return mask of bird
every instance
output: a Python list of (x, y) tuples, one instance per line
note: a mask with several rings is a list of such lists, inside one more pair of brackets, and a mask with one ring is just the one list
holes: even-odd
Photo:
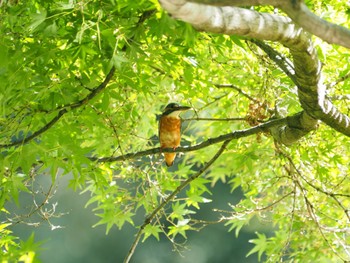
[[(159, 123), (159, 134), (160, 148), (162, 149), (167, 148), (171, 148), (175, 149), (180, 146), (181, 134), (181, 120), (179, 116), (182, 112), (189, 110), (192, 107), (185, 106), (181, 106), (176, 103), (169, 103), (165, 108), (160, 118)], [(176, 157), (176, 153), (164, 153), (165, 161), (166, 165), (169, 167), (173, 165), (175, 157)]]

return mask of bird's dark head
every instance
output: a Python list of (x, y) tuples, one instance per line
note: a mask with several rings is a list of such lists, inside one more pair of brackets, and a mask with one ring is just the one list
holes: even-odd
[(185, 106), (180, 106), (179, 104), (175, 103), (169, 103), (165, 108), (162, 114), (162, 116), (165, 116), (178, 117), (181, 112), (186, 111), (190, 109), (191, 109), (191, 107)]

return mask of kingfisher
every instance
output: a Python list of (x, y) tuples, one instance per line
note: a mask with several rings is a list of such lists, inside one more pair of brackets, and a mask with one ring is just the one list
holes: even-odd
[[(169, 103), (165, 108), (160, 118), (159, 125), (159, 135), (160, 145), (161, 149), (166, 148), (171, 148), (176, 149), (180, 145), (181, 133), (181, 120), (179, 116), (182, 112), (189, 110), (192, 107), (185, 106), (181, 106), (176, 103)], [(165, 159), (166, 164), (168, 167), (173, 165), (176, 153), (164, 153)]]

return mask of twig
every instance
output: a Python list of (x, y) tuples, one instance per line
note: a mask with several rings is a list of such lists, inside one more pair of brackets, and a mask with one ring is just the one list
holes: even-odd
[[(17, 216), (13, 219), (9, 218), (8, 221), (12, 223), (13, 226), (21, 223), (25, 222), (25, 219), (29, 219), (31, 217), (35, 214), (39, 214), (41, 218), (48, 221), (48, 218), (43, 217), (43, 213), (42, 208), (49, 203), (50, 198), (52, 198), (54, 190), (55, 184), (56, 183), (52, 182), (48, 190), (44, 195), (44, 200), (39, 203), (38, 205), (35, 199), (35, 192), (33, 188), (32, 191), (32, 196), (34, 205), (29, 213), (25, 215)], [(39, 223), (35, 223), (34, 225), (39, 225)], [(57, 178), (57, 172), (56, 174), (56, 180)]]
[(324, 232), (317, 216), (314, 208), (312, 204), (305, 194), (305, 190), (301, 184), (302, 183), (298, 182), (298, 185), (301, 190), (302, 193), (306, 204), (308, 213), (315, 223), (322, 237), (325, 241), (328, 246), (333, 252), (336, 256), (338, 256), (343, 262), (347, 262), (346, 261), (336, 250), (332, 245), (330, 241), (327, 238)]
[(214, 84), (214, 86), (220, 89), (225, 88), (229, 88), (233, 89), (237, 91), (244, 96), (250, 100), (254, 102), (258, 103), (260, 102), (256, 99), (252, 97), (241, 89), (236, 86), (232, 84)]
[(342, 82), (343, 82), (348, 79), (350, 78), (350, 72), (348, 72), (348, 73), (341, 77), (335, 81), (327, 85), (327, 89), (330, 88), (331, 88)]
[(194, 180), (203, 174), (219, 157), (224, 151), (229, 143), (232, 139), (229, 139), (224, 142), (218, 151), (210, 161), (195, 174), (190, 177), (186, 180), (180, 185), (155, 209), (153, 211), (149, 216), (147, 216), (144, 222), (141, 226), (131, 247), (124, 261), (124, 263), (128, 263), (133, 255), (136, 248), (140, 240), (141, 236), (143, 233), (144, 229), (147, 225), (151, 223), (154, 218), (162, 208), (166, 205), (180, 192), (188, 185)]
[[(218, 224), (227, 221), (233, 220), (238, 218), (242, 218), (242, 216), (253, 214), (271, 209), (279, 203), (281, 202), (288, 197), (293, 194), (296, 194), (292, 191), (286, 194), (279, 199), (263, 207), (258, 207), (254, 209), (247, 209), (242, 211), (236, 212), (238, 211), (230, 211), (215, 209), (212, 210), (215, 212), (219, 212), (221, 213), (221, 217), (217, 220), (212, 220), (210, 221), (198, 219), (191, 219), (192, 225), (192, 226), (196, 227), (197, 232), (198, 231), (209, 225)], [(226, 216), (222, 214), (231, 214), (228, 216)], [(234, 209), (236, 207), (232, 205), (231, 207)]]
[[(274, 206), (281, 202), (288, 197), (293, 194), (294, 194), (294, 190), (287, 193), (275, 201), (265, 206), (261, 207), (257, 207), (253, 209), (247, 209), (242, 211), (236, 212), (229, 211), (216, 209), (213, 210), (219, 212), (229, 214), (233, 215), (231, 216), (223, 216), (223, 219), (222, 217), (221, 221), (225, 219), (225, 220), (229, 220), (235, 218), (236, 216), (247, 215), (258, 212), (260, 212), (272, 209)], [(229, 205), (233, 208), (236, 206), (234, 205)]]
[(344, 100), (342, 101), (346, 100), (350, 100), (350, 94), (345, 94), (343, 95), (336, 95), (328, 97), (329, 99), (333, 101), (336, 100)]
[(301, 178), (302, 180), (306, 182), (306, 184), (313, 188), (315, 190), (329, 197), (335, 201), (338, 206), (342, 209), (349, 222), (350, 222), (350, 217), (349, 210), (341, 203), (337, 197), (338, 196), (344, 197), (348, 197), (349, 199), (350, 195), (349, 194), (339, 193), (334, 193), (327, 190), (324, 190), (310, 182), (310, 181), (306, 179), (298, 169), (291, 158), (291, 157), (283, 153), (282, 154), (290, 163), (293, 167), (293, 168)]
[(222, 95), (213, 99), (211, 102), (209, 102), (202, 107), (198, 109), (200, 111), (219, 101), (228, 95), (227, 93), (226, 93)]

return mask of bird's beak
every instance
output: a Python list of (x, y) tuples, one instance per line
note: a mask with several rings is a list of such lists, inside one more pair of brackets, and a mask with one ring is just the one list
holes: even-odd
[(178, 111), (186, 111), (191, 109), (191, 107), (187, 106), (179, 106), (179, 107), (175, 109)]

